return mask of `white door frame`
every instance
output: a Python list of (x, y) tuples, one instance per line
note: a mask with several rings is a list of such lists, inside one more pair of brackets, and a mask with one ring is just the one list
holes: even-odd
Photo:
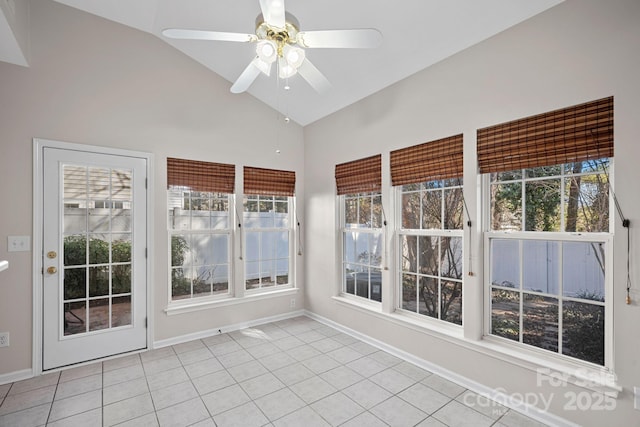
[(147, 348), (151, 349), (153, 345), (153, 327), (154, 323), (153, 314), (153, 254), (154, 250), (153, 227), (154, 209), (153, 196), (154, 192), (153, 179), (153, 155), (150, 153), (50, 140), (38, 138), (33, 138), (33, 235), (32, 260), (33, 268), (32, 274), (33, 302), (32, 309), (33, 313), (32, 334), (33, 339), (32, 350), (32, 376), (40, 375), (43, 371), (43, 330), (42, 326), (43, 316), (42, 310), (43, 298), (42, 280), (43, 274), (43, 169), (43, 148), (53, 148), (142, 158), (146, 160), (147, 166), (147, 216), (146, 220), (147, 248), (147, 260), (146, 264), (147, 282)]

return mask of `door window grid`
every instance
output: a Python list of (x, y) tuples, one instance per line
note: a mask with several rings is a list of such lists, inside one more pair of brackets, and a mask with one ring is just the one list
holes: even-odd
[(229, 296), (230, 292), (231, 264), (231, 230), (230, 207), (233, 203), (232, 194), (194, 191), (186, 187), (178, 186), (169, 186), (168, 195), (168, 216), (171, 246), (170, 251), (171, 265), (170, 269), (171, 291), (171, 300), (175, 301), (195, 298)]
[(63, 332), (65, 336), (131, 325), (132, 229), (132, 170), (66, 165), (62, 165), (63, 183), (63, 287), (62, 296), (63, 314)]
[(462, 282), (463, 260), (462, 253), (463, 217), (462, 178), (451, 179), (404, 185), (400, 189), (399, 242), (400, 265), (399, 272), (399, 309), (460, 325), (462, 324)]
[(271, 290), (275, 288), (292, 287), (294, 282), (291, 273), (292, 238), (291, 221), (293, 197), (283, 196), (255, 195), (245, 195), (243, 204), (244, 208), (243, 221), (244, 225), (245, 253), (245, 290), (250, 291)]

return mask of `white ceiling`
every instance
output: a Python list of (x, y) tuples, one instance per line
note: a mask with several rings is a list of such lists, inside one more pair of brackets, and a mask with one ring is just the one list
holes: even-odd
[[(355, 102), (452, 55), (560, 3), (562, 0), (326, 0), (319, 1), (300, 0), (285, 0), (286, 10), (297, 18), (302, 30), (377, 28), (383, 33), (383, 44), (377, 49), (307, 49), (307, 57), (331, 82), (332, 90), (319, 96), (299, 75), (290, 80), (291, 90), (286, 92), (279, 87), (273, 72), (270, 78), (261, 74), (250, 88), (249, 93), (304, 126)], [(255, 55), (254, 45), (246, 43), (173, 40), (164, 38), (160, 32), (166, 28), (182, 28), (247, 33), (255, 33), (255, 18), (260, 14), (259, 0), (55, 0), (61, 3), (155, 35), (220, 75), (232, 84)]]

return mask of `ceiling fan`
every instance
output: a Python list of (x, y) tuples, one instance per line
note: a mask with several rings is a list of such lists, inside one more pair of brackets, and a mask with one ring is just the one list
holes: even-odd
[(269, 77), (273, 63), (277, 62), (277, 74), (279, 79), (286, 79), (298, 74), (320, 93), (327, 91), (331, 86), (325, 76), (306, 58), (305, 48), (374, 48), (380, 45), (383, 36), (376, 28), (360, 29), (309, 31), (300, 31), (299, 24), (294, 16), (285, 11), (284, 0), (259, 0), (262, 13), (257, 17), (255, 34), (250, 34), (184, 29), (166, 29), (161, 32), (167, 38), (256, 43), (256, 55), (231, 87), (231, 93), (240, 93), (247, 90), (261, 72)]

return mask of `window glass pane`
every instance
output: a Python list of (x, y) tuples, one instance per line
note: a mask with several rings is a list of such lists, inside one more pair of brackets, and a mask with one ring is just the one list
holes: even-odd
[(89, 264), (104, 264), (109, 263), (109, 244), (110, 236), (103, 234), (90, 234), (89, 237)]
[(490, 173), (490, 178), (491, 182), (502, 181), (507, 181), (521, 179), (522, 177), (522, 170), (512, 170), (514, 171), (509, 171), (494, 173)]
[(560, 219), (560, 203), (561, 199), (560, 186), (560, 179), (555, 179), (551, 180), (539, 180), (526, 182), (525, 187), (525, 209), (525, 221), (526, 231), (560, 231), (561, 222)]
[(499, 286), (511, 288), (520, 288), (520, 252), (518, 240), (496, 239), (491, 239), (491, 251), (490, 255), (491, 263), (491, 284), (495, 286)]
[(407, 229), (420, 229), (420, 192), (413, 192), (411, 193), (406, 193), (402, 194), (402, 228)]
[(604, 264), (605, 247), (603, 243), (587, 242), (563, 242), (563, 296), (603, 302), (605, 298), (605, 262)]
[(212, 267), (208, 266), (200, 266), (194, 268), (195, 274), (193, 280), (193, 296), (201, 296), (211, 294), (212, 290), (212, 278), (213, 272), (211, 271)]
[(372, 201), (373, 205), (372, 206), (372, 228), (382, 228), (383, 224), (382, 204), (380, 195), (374, 195)]
[(359, 198), (358, 207), (358, 224), (361, 226), (367, 226), (369, 229), (372, 225), (372, 198), (366, 195)]
[(492, 288), (491, 315), (491, 334), (517, 341), (519, 341), (519, 303), (520, 296), (519, 292)]
[(245, 232), (245, 256), (247, 261), (258, 261), (260, 258), (260, 248), (261, 232)]
[(131, 264), (125, 264), (123, 265), (113, 265), (111, 269), (112, 271), (112, 294), (131, 293)]
[(591, 175), (575, 175), (567, 178), (565, 191), (566, 197), (565, 209), (566, 211), (566, 231), (585, 232), (609, 232), (609, 184), (606, 175), (602, 174), (593, 174)]
[(441, 271), (440, 275), (443, 277), (458, 279), (462, 279), (462, 237), (441, 237)]
[(560, 272), (559, 268), (560, 256), (560, 242), (551, 241), (523, 240), (523, 288), (526, 290), (557, 295), (559, 287)]
[(345, 280), (344, 287), (344, 292), (351, 294), (355, 294), (355, 285), (357, 276), (359, 272), (360, 267), (353, 264), (345, 264), (344, 271), (344, 276)]
[(375, 301), (381, 302), (382, 282), (382, 275), (381, 270), (373, 267), (370, 271), (370, 298)]
[(523, 295), (523, 342), (537, 347), (555, 352), (558, 352), (558, 299), (525, 293)]
[(349, 197), (345, 197), (345, 226), (350, 227), (356, 225), (358, 222), (358, 203), (357, 198)]
[(500, 184), (491, 185), (490, 191), (491, 197), (491, 229), (501, 231), (520, 231), (522, 228), (522, 200), (521, 183)]
[(288, 259), (289, 251), (289, 232), (287, 231), (274, 232), (275, 236), (276, 244), (275, 257), (281, 259)]
[(369, 277), (370, 273), (369, 268), (365, 267), (366, 268), (361, 268), (361, 271), (354, 273), (355, 289), (355, 295), (366, 298), (369, 298)]
[(419, 292), (420, 290), (418, 311), (420, 314), (435, 318), (438, 318), (439, 301), (438, 284), (438, 279), (427, 277), (419, 277)]
[(442, 192), (438, 190), (434, 191), (427, 191), (423, 193), (422, 204), (422, 229), (442, 229)]
[(246, 289), (252, 289), (260, 287), (260, 261), (246, 261), (245, 266)]
[(112, 298), (112, 327), (125, 326), (131, 324), (131, 296), (120, 296)]
[(189, 236), (185, 235), (171, 235), (171, 266), (181, 266), (185, 265), (185, 264), (189, 250)]
[(172, 295), (172, 299), (179, 299), (190, 298), (191, 294), (191, 282), (189, 278), (190, 276), (188, 268), (177, 267), (171, 269), (171, 277)]
[(570, 301), (563, 301), (563, 354), (600, 365), (604, 365), (604, 358), (605, 324), (604, 320), (605, 314), (604, 306)]
[(463, 199), (462, 188), (452, 188), (444, 190), (444, 229), (454, 230), (459, 230), (463, 228)]
[(462, 282), (443, 282), (441, 290), (441, 308), (440, 306), (441, 319), (455, 324), (462, 325)]
[(213, 293), (227, 293), (229, 289), (229, 266), (224, 264), (220, 265), (217, 265), (213, 273)]
[(418, 272), (421, 274), (426, 274), (434, 276), (439, 276), (439, 249), (438, 245), (439, 241), (439, 237), (425, 236), (418, 236), (418, 252), (419, 256), (418, 261)]
[(112, 262), (116, 263), (121, 262), (131, 262), (131, 246), (132, 238), (131, 233), (122, 233), (118, 234), (112, 234), (111, 239), (112, 237), (111, 252)]
[(370, 233), (369, 236), (370, 245), (369, 250), (369, 261), (370, 265), (378, 267), (381, 265), (382, 257), (383, 237), (381, 233), (376, 233), (374, 234)]
[(356, 262), (358, 260), (358, 256), (356, 248), (356, 240), (359, 233), (355, 232), (346, 232), (342, 235), (344, 236), (343, 241), (344, 246), (343, 251), (343, 258), (345, 262), (352, 263)]
[(417, 273), (417, 236), (403, 235), (401, 237), (402, 265), (401, 267), (403, 272), (408, 272)]
[(407, 273), (403, 273), (402, 276), (401, 304), (401, 309), (408, 310), (413, 312), (417, 312), (417, 275)]
[(562, 174), (563, 165), (552, 165), (550, 166), (544, 166), (527, 169), (525, 171), (525, 176), (528, 178), (542, 177), (553, 176), (558, 176)]
[(276, 256), (276, 247), (278, 238), (280, 233), (276, 232), (261, 232), (260, 259), (263, 260), (273, 260)]

